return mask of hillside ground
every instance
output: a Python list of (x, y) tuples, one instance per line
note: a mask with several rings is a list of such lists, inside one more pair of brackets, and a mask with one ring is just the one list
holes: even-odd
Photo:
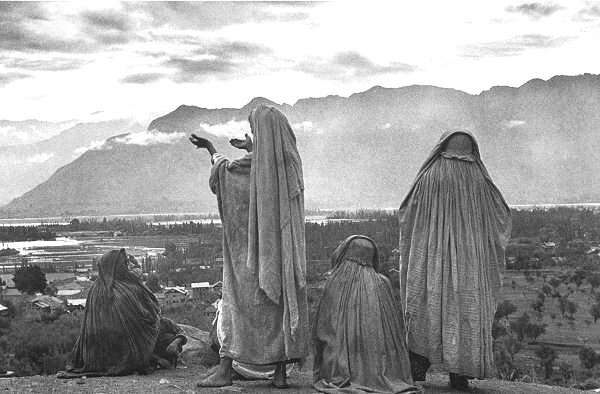
[[(160, 370), (150, 375), (143, 376), (137, 375), (118, 377), (95, 378), (71, 380), (64, 380), (58, 379), (53, 376), (38, 376), (0, 379), (0, 391), (15, 393), (83, 393), (107, 394), (112, 393), (206, 393), (230, 393), (234, 392), (251, 393), (312, 393), (316, 391), (312, 389), (312, 362), (308, 362), (302, 370), (293, 372), (288, 381), (290, 389), (282, 391), (271, 387), (268, 381), (235, 381), (233, 386), (224, 388), (206, 389), (198, 389), (194, 387), (195, 381), (209, 373), (209, 369), (196, 365), (189, 365), (172, 370)], [(474, 380), (471, 384), (471, 393), (491, 394), (510, 393), (537, 394), (554, 394), (573, 393), (572, 389), (553, 387), (530, 383), (504, 381), (492, 379), (490, 380)], [(426, 393), (460, 393), (449, 387), (447, 375), (436, 373), (432, 373), (427, 375), (427, 381), (421, 384)]]
[[(532, 302), (536, 300), (538, 294), (545, 283), (542, 276), (532, 275), (533, 279), (531, 283), (527, 282), (522, 272), (513, 271), (505, 274), (501, 298), (507, 300), (517, 307), (517, 311), (511, 315), (511, 320), (525, 312), (529, 314), (532, 322), (546, 324), (546, 332), (538, 337), (536, 341), (528, 345), (518, 354), (517, 358), (520, 362), (528, 365), (539, 364), (539, 359), (532, 353), (542, 343), (552, 346), (557, 352), (559, 356), (558, 362), (565, 361), (576, 366), (580, 363), (578, 352), (583, 346), (592, 347), (596, 352), (600, 351), (600, 319), (596, 324), (589, 312), (591, 306), (595, 302), (589, 285), (585, 283), (578, 289), (571, 285), (574, 291), (568, 298), (577, 304), (577, 311), (570, 320), (567, 314), (563, 317), (555, 299), (547, 296), (544, 303), (544, 310), (540, 317), (532, 307)], [(548, 278), (559, 274), (563, 271), (558, 268), (556, 272), (545, 272)], [(559, 288), (562, 293), (566, 293), (566, 286), (562, 283)], [(514, 289), (512, 284), (513, 280), (515, 284)]]

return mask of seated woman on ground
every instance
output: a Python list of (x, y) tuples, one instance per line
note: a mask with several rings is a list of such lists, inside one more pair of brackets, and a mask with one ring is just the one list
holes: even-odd
[(378, 248), (370, 238), (358, 234), (347, 238), (334, 252), (332, 256), (333, 271), (326, 283), (316, 311), (313, 326), (313, 337), (315, 348), (313, 372), (314, 376), (314, 388), (320, 392), (331, 393), (339, 392), (348, 393), (374, 392), (381, 393), (409, 393), (420, 392), (419, 388), (413, 385), (406, 341), (406, 335), (400, 306), (395, 303), (389, 279), (378, 272), (379, 266)]
[(98, 266), (99, 277), (92, 285), (88, 295), (79, 337), (72, 351), (66, 370), (58, 373), (57, 377), (64, 378), (125, 375), (137, 372), (144, 373), (148, 370), (159, 332), (159, 304), (153, 293), (144, 285), (140, 277), (129, 268), (130, 259), (125, 249), (108, 251), (99, 259)]

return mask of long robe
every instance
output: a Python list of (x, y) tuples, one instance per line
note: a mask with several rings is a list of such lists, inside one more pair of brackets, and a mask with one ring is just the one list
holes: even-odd
[(286, 352), (290, 358), (303, 357), (308, 354), (308, 310), (306, 294), (306, 263), (305, 238), (304, 188), (301, 158), (297, 149), (295, 136), (285, 116), (276, 108), (259, 105), (249, 116), (250, 125), (255, 137), (251, 170), (248, 233), (248, 265), (258, 276), (259, 286), (270, 300), (278, 304), (283, 304), (283, 328)]
[(74, 347), (67, 370), (70, 373), (95, 376), (102, 375), (124, 375), (136, 372), (143, 372), (149, 363), (159, 331), (159, 303), (151, 291), (146, 287), (138, 276), (128, 270), (128, 259), (125, 249), (108, 251), (98, 261), (99, 277), (92, 285), (88, 294), (84, 316), (79, 337)]
[(286, 337), (283, 329), (284, 311), (283, 303), (277, 304), (270, 299), (259, 286), (259, 281), (254, 269), (247, 266), (249, 202), (251, 153), (240, 160), (230, 161), (222, 157), (217, 158), (212, 168), (209, 182), (211, 189), (217, 196), (219, 211), (223, 227), (223, 282), (220, 321), (222, 329), (220, 333), (221, 347), (219, 351), (221, 357), (228, 357), (239, 362), (262, 365), (303, 357), (303, 353), (299, 351), (289, 353), (286, 344)]
[[(393, 297), (392, 288), (388, 279), (377, 272), (378, 266), (378, 251), (372, 240), (363, 236), (351, 236), (339, 246), (332, 256), (334, 268), (326, 284), (315, 314), (313, 326), (313, 338), (315, 346), (314, 367), (314, 387), (319, 391), (329, 393), (361, 393), (365, 392), (392, 393), (419, 392), (418, 388), (413, 385), (411, 374), (403, 320)], [(368, 241), (368, 246), (358, 244), (357, 240)]]
[[(274, 375), (276, 367), (275, 365), (263, 365), (249, 364), (233, 360), (232, 365), (233, 370), (246, 379), (253, 380), (265, 380), (272, 379)], [(210, 339), (214, 342), (211, 344), (211, 348), (219, 350), (225, 334), (222, 322), (222, 301), (218, 300), (216, 303), (217, 310), (210, 335), (215, 335), (215, 337)], [(290, 362), (286, 367), (286, 371), (288, 375), (292, 372), (296, 365)]]
[(450, 155), (443, 152), (444, 145), (455, 132), (445, 132), (420, 170), (399, 211), (400, 229), (400, 281), (408, 328), (408, 347), (416, 354), (427, 357), (432, 364), (440, 364), (446, 371), (477, 378), (491, 377), (494, 373), (491, 328), (501, 288), (501, 275), (505, 262), (505, 251), (510, 235), (512, 221), (509, 207), (492, 181), (480, 158), (477, 142), (469, 132), (460, 131), (473, 139), (473, 153), (465, 156)]

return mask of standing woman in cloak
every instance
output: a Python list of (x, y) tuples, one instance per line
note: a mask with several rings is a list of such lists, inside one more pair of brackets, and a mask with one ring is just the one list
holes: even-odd
[(408, 340), (414, 381), (424, 380), (430, 363), (438, 364), (449, 373), (451, 387), (467, 390), (469, 378), (483, 378), (494, 376), (491, 328), (501, 289), (501, 276), (505, 263), (505, 249), (509, 240), (512, 222), (510, 210), (501, 193), (494, 184), (481, 160), (477, 143), (472, 135), (465, 131), (451, 131), (443, 134), (419, 172), (399, 211), (400, 231), (400, 281), (408, 332)]
[(379, 257), (377, 245), (370, 238), (360, 235), (352, 235), (342, 242), (332, 255), (332, 273), (326, 283), (316, 311), (313, 326), (313, 338), (315, 346), (314, 365), (314, 388), (320, 392), (331, 393), (415, 393), (420, 391), (413, 383), (410, 373), (410, 368), (403, 316), (397, 312), (391, 285), (387, 277), (379, 273)]
[(223, 241), (224, 260), (221, 320), (223, 336), (220, 351), (220, 363), (215, 373), (197, 383), (197, 387), (220, 387), (232, 384), (232, 361), (257, 365), (275, 365), (274, 387), (287, 388), (286, 364), (298, 361), (308, 355), (308, 307), (306, 293), (306, 274), (304, 216), (304, 190), (301, 160), (297, 149), (295, 136), (285, 116), (275, 108), (260, 105), (248, 116), (254, 141), (231, 140), (233, 146), (253, 151), (243, 159), (230, 162), (218, 154), (211, 142), (194, 134), (189, 140), (198, 147), (207, 149), (213, 159), (210, 183), (211, 189), (217, 196), (224, 234)]

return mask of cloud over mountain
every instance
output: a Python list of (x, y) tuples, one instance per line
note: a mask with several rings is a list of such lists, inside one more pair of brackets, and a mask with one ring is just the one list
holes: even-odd
[(138, 145), (143, 146), (165, 144), (172, 144), (179, 140), (183, 139), (187, 135), (184, 133), (164, 133), (154, 130), (128, 134), (122, 137), (116, 137), (111, 139), (110, 142), (112, 143), (128, 145)]
[(198, 126), (199, 129), (206, 133), (214, 136), (228, 138), (228, 139), (235, 138), (244, 138), (245, 133), (251, 134), (249, 123), (247, 120), (241, 121), (237, 121), (233, 119), (225, 123), (216, 124), (212, 125), (203, 123)]

